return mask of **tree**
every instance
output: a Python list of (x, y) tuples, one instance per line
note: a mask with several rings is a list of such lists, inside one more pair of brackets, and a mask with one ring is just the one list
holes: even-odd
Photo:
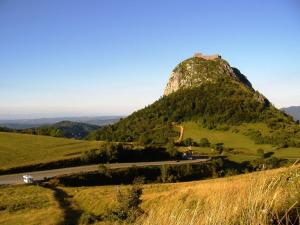
[(206, 138), (202, 138), (199, 143), (199, 147), (210, 147), (210, 143), (208, 139)]
[(166, 146), (166, 150), (168, 154), (169, 154), (171, 158), (176, 158), (179, 154), (179, 152), (177, 150), (173, 141), (169, 141)]
[(163, 183), (174, 182), (175, 182), (177, 178), (173, 173), (172, 167), (169, 165), (163, 165), (161, 168), (161, 179)]
[(224, 149), (224, 143), (216, 143), (218, 144), (214, 144), (212, 147), (218, 154), (222, 154), (222, 153)]
[(96, 149), (93, 149), (85, 152), (81, 155), (81, 159), (83, 162), (90, 163), (95, 163), (99, 161), (100, 160), (98, 156), (99, 156)]
[(193, 142), (193, 139), (189, 138), (187, 138), (183, 140), (183, 145), (186, 146), (192, 146)]
[(120, 155), (120, 151), (123, 150), (123, 145), (121, 144), (116, 144), (109, 142), (105, 143), (100, 146), (100, 152), (103, 157), (104, 157), (106, 162), (111, 162), (116, 161), (118, 160)]
[(264, 159), (265, 158), (265, 154), (264, 150), (260, 148), (261, 149), (257, 149), (257, 155), (260, 157), (258, 158)]
[(140, 134), (139, 141), (138, 140), (139, 144), (144, 145), (146, 145), (150, 143), (151, 139), (144, 134), (142, 134), (141, 136)]
[(136, 184), (134, 184), (124, 192), (123, 192), (119, 190), (117, 192), (116, 201), (117, 199), (116, 205), (114, 209), (109, 209), (108, 214), (109, 217), (114, 220), (118, 220), (125, 221), (129, 223), (133, 223), (137, 218), (138, 217), (143, 214), (143, 210), (139, 207), (142, 202), (140, 198), (142, 194), (142, 189), (140, 185)]

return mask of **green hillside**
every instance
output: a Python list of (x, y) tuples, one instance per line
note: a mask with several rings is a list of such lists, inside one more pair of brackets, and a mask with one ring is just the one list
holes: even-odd
[(83, 141), (68, 139), (51, 137), (34, 135), (12, 133), (0, 132), (0, 169), (4, 169), (12, 167), (46, 162), (69, 158), (80, 155), (84, 151), (99, 147), (99, 143), (95, 141)]
[(225, 78), (217, 83), (209, 83), (190, 89), (181, 90), (164, 97), (147, 107), (134, 113), (128, 117), (115, 124), (101, 128), (95, 133), (93, 137), (98, 140), (127, 141), (137, 141), (144, 136), (147, 138), (149, 143), (166, 143), (168, 139), (178, 135), (174, 130), (172, 124), (193, 121), (209, 129), (222, 129), (222, 127), (229, 127), (238, 125), (244, 123), (263, 123), (268, 128), (268, 132), (258, 130), (255, 127), (251, 130), (252, 134), (251, 138), (264, 144), (284, 145), (288, 145), (292, 147), (299, 146), (300, 142), (300, 131), (299, 127), (291, 118), (275, 108), (272, 105), (259, 101), (257, 92), (252, 91), (237, 81)]
[[(258, 144), (250, 137), (244, 134), (250, 129), (256, 129), (266, 133), (268, 132), (268, 127), (263, 123), (253, 123), (243, 124), (238, 126), (234, 126), (227, 130), (223, 130), (209, 129), (205, 128), (198, 124), (194, 122), (186, 122), (181, 125), (184, 127), (184, 132), (183, 139), (187, 139), (190, 138), (198, 143), (202, 138), (207, 138), (210, 143), (223, 143), (225, 148), (233, 150), (231, 151), (227, 151), (223, 153), (231, 160), (239, 162), (245, 161), (249, 161), (257, 159), (257, 149), (263, 149), (266, 155), (275, 156), (275, 157), (288, 159), (294, 161), (300, 158), (300, 148), (293, 147), (283, 148), (279, 148), (270, 144)], [(209, 154), (214, 154), (211, 148), (195, 147), (191, 147), (194, 152), (206, 155)], [(184, 150), (186, 149), (182, 148)]]

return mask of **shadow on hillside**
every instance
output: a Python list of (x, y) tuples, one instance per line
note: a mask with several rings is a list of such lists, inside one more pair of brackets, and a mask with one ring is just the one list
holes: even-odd
[(78, 225), (79, 223), (80, 217), (83, 212), (82, 210), (76, 209), (73, 208), (69, 199), (67, 199), (71, 197), (68, 194), (61, 189), (47, 183), (48, 184), (43, 183), (45, 184), (40, 184), (42, 187), (50, 189), (53, 191), (54, 191), (54, 196), (59, 205), (59, 206), (63, 211), (63, 221), (58, 223), (58, 225)]
[(274, 155), (274, 152), (268, 152), (264, 154), (264, 158), (268, 158)]

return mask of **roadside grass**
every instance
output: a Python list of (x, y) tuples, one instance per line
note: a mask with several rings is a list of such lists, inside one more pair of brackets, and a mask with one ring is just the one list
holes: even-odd
[(300, 195), (299, 191), (300, 185), (300, 166), (289, 167), (275, 170), (266, 171), (226, 178), (196, 182), (185, 183), (166, 185), (166, 191), (152, 191), (159, 189), (159, 185), (153, 185), (151, 194), (145, 189), (144, 199), (147, 213), (137, 224), (142, 225), (158, 225), (162, 224), (175, 225), (183, 224), (198, 225), (225, 224), (223, 225), (240, 224), (259, 224), (263, 225), (276, 224), (298, 224), (300, 215)]
[(111, 207), (114, 203), (117, 191), (118, 190), (125, 190), (125, 189), (127, 185), (121, 186), (112, 185), (108, 186), (86, 187), (79, 187), (75, 188), (63, 187), (61, 188), (68, 194), (73, 196), (73, 201), (77, 203), (78, 206), (85, 211), (96, 215), (103, 215), (105, 214), (107, 209)]
[[(193, 225), (230, 224), (259, 224), (263, 225), (276, 224), (294, 224), (290, 222), (299, 218), (300, 214), (300, 165), (287, 168), (282, 168), (274, 170), (265, 171), (231, 177), (189, 182), (164, 184), (149, 184), (143, 185), (142, 208), (146, 213), (135, 223), (141, 225), (174, 225), (189, 224)], [(71, 188), (67, 187), (61, 188), (67, 193), (73, 197), (73, 201), (84, 211), (99, 216), (104, 216), (108, 208), (113, 207), (117, 190), (125, 190), (128, 186), (124, 185), (119, 186), (107, 186)], [(108, 221), (101, 221), (96, 224), (112, 224)]]
[[(186, 122), (182, 124), (184, 127), (184, 135), (183, 139), (190, 138), (198, 142), (202, 138), (207, 138), (210, 142), (214, 144), (219, 143), (224, 143), (224, 146), (228, 148), (233, 148), (238, 154), (227, 154), (228, 158), (233, 161), (240, 162), (250, 160), (257, 158), (257, 149), (262, 148), (266, 153), (270, 153), (274, 156), (280, 158), (285, 158), (294, 161), (300, 158), (300, 148), (293, 148), (275, 149), (272, 145), (264, 144), (257, 144), (243, 133), (249, 129), (255, 129), (260, 131), (264, 134), (268, 134), (269, 130), (265, 124), (258, 123), (252, 124), (242, 124), (242, 125), (233, 127), (228, 130), (224, 131), (220, 130), (211, 130), (200, 126), (194, 122)], [(193, 150), (198, 153), (203, 154), (211, 155), (212, 154), (209, 148), (205, 148), (193, 147)]]
[(18, 186), (4, 186), (0, 187), (0, 224), (11, 225), (36, 224), (60, 224), (62, 216), (62, 211), (58, 207), (58, 205), (54, 198), (52, 191), (42, 188), (38, 186), (28, 185), (20, 185)]
[(99, 147), (100, 142), (94, 141), (85, 141), (69, 139), (35, 135), (21, 134), (0, 132), (0, 169), (7, 169), (12, 167), (28, 165), (38, 163), (42, 163), (75, 157), (80, 155), (84, 151)]

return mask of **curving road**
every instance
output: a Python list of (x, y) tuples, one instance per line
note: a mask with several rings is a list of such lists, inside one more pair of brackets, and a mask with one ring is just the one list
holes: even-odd
[[(0, 185), (5, 185), (9, 184), (11, 185), (24, 183), (22, 177), (24, 174), (28, 174), (32, 175), (35, 180), (41, 180), (45, 178), (51, 178), (56, 176), (65, 175), (84, 172), (88, 172), (97, 171), (99, 165), (97, 164), (98, 165), (93, 165), (73, 167), (59, 169), (47, 170), (43, 171), (27, 172), (15, 174), (5, 175), (1, 175), (0, 178)], [(145, 166), (152, 166), (173, 165), (188, 164), (204, 162), (208, 161), (210, 159), (197, 159), (193, 160), (173, 161), (168, 161), (146, 162), (128, 163), (124, 163), (104, 164), (109, 168), (113, 169), (120, 168), (126, 168), (134, 166), (142, 167)]]

